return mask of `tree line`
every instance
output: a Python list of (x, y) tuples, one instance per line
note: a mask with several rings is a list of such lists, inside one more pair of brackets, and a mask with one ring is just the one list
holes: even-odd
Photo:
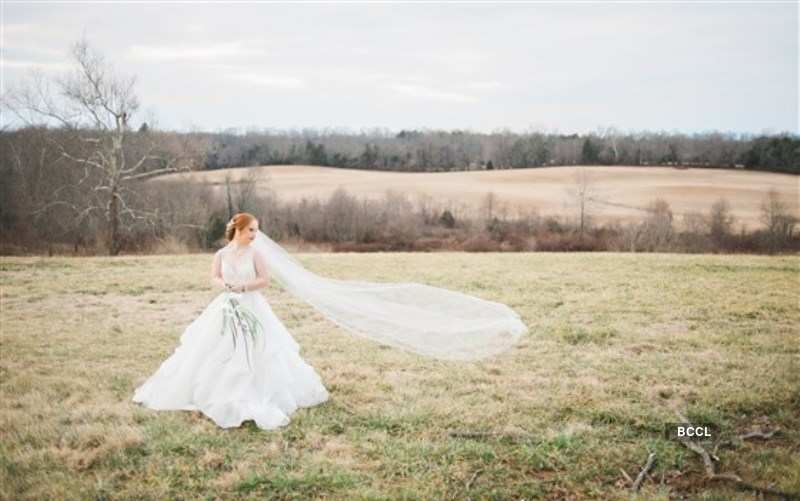
[(532, 131), (521, 133), (503, 130), (487, 133), (458, 130), (447, 131), (426, 129), (393, 131), (381, 128), (367, 129), (357, 133), (328, 129), (227, 131), (200, 134), (208, 149), (205, 155), (204, 169), (216, 169), (245, 166), (299, 164), (361, 169), (422, 172), (491, 169), (508, 169), (564, 165), (605, 165), (734, 168), (800, 174), (800, 136), (788, 132), (774, 135), (755, 135), (713, 132), (689, 134), (660, 132), (623, 133), (612, 126), (587, 134), (561, 134)]

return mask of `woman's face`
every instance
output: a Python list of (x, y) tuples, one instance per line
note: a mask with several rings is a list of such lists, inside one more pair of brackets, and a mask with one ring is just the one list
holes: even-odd
[(237, 235), (236, 239), (239, 244), (245, 245), (250, 243), (255, 240), (257, 233), (259, 228), (257, 220), (253, 220), (244, 230), (237, 230), (238, 235)]

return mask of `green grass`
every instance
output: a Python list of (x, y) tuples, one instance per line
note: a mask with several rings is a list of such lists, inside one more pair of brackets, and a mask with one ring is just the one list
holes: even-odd
[[(302, 347), (302, 356), (318, 370), (332, 396), (325, 404), (297, 411), (287, 427), (265, 433), (249, 421), (238, 429), (222, 430), (200, 413), (148, 410), (129, 402), (134, 390), (174, 350), (181, 332), (215, 295), (207, 285), (211, 255), (72, 258), (3, 257), (0, 261), (2, 296), (0, 375), (0, 499), (248, 499), (561, 499), (630, 499), (620, 469), (635, 477), (650, 452), (658, 454), (651, 480), (645, 481), (640, 498), (752, 499), (752, 494), (703, 480), (702, 465), (693, 453), (662, 435), (663, 425), (676, 421), (672, 408), (681, 409), (691, 419), (716, 424), (728, 438), (755, 429), (780, 427), (783, 432), (768, 440), (739, 441), (720, 451), (719, 471), (735, 472), (752, 483), (786, 491), (800, 491), (800, 257), (584, 253), (465, 254), (461, 253), (380, 253), (372, 254), (297, 254), (310, 269), (333, 278), (424, 282), (507, 303), (521, 314), (531, 333), (502, 356), (469, 364), (428, 359), (351, 336), (274, 284), (263, 293)], [(454, 431), (494, 432), (465, 439)]]

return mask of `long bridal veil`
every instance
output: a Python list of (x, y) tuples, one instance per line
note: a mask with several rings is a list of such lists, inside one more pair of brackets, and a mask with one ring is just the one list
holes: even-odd
[(271, 277), (275, 279), (294, 296), (310, 304), (327, 318), (352, 333), (380, 343), (411, 351), (426, 356), (449, 360), (475, 360), (498, 354), (512, 347), (519, 338), (528, 331), (520, 316), (508, 306), (450, 290), (417, 283), (383, 283), (332, 279), (319, 276), (306, 269), (260, 229), (253, 245), (265, 255)]

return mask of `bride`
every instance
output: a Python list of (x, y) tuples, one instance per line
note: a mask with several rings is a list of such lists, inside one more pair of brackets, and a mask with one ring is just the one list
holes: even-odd
[[(132, 400), (154, 410), (196, 410), (202, 412), (222, 428), (239, 427), (244, 421), (252, 419), (259, 428), (267, 430), (288, 425), (291, 415), (300, 407), (310, 407), (325, 401), (330, 397), (318, 374), (299, 354), (299, 346), (275, 314), (260, 292), (269, 283), (270, 265), (264, 251), (253, 243), (259, 233), (258, 220), (250, 213), (237, 213), (228, 224), (225, 235), (229, 243), (214, 254), (211, 281), (221, 292), (182, 333), (179, 346), (143, 384), (136, 389)], [(251, 320), (239, 324), (239, 336), (234, 335), (237, 313), (239, 317)]]
[(272, 277), (288, 292), (309, 304), (348, 333), (422, 356), (451, 361), (471, 362), (502, 354), (510, 350), (529, 330), (520, 315), (505, 304), (443, 288), (414, 282), (374, 282), (326, 278), (311, 272), (259, 229), (257, 219), (250, 213), (237, 213), (229, 223), (226, 232), (229, 244), (214, 254), (212, 269), (212, 283), (223, 290), (185, 330), (175, 351), (148, 380), (136, 389), (133, 400), (156, 410), (200, 410), (223, 428), (240, 426), (243, 421), (253, 419), (259, 428), (271, 429), (288, 424), (290, 415), (299, 407), (314, 406), (327, 400), (329, 395), (315, 370), (299, 356), (299, 347), (259, 292)]

